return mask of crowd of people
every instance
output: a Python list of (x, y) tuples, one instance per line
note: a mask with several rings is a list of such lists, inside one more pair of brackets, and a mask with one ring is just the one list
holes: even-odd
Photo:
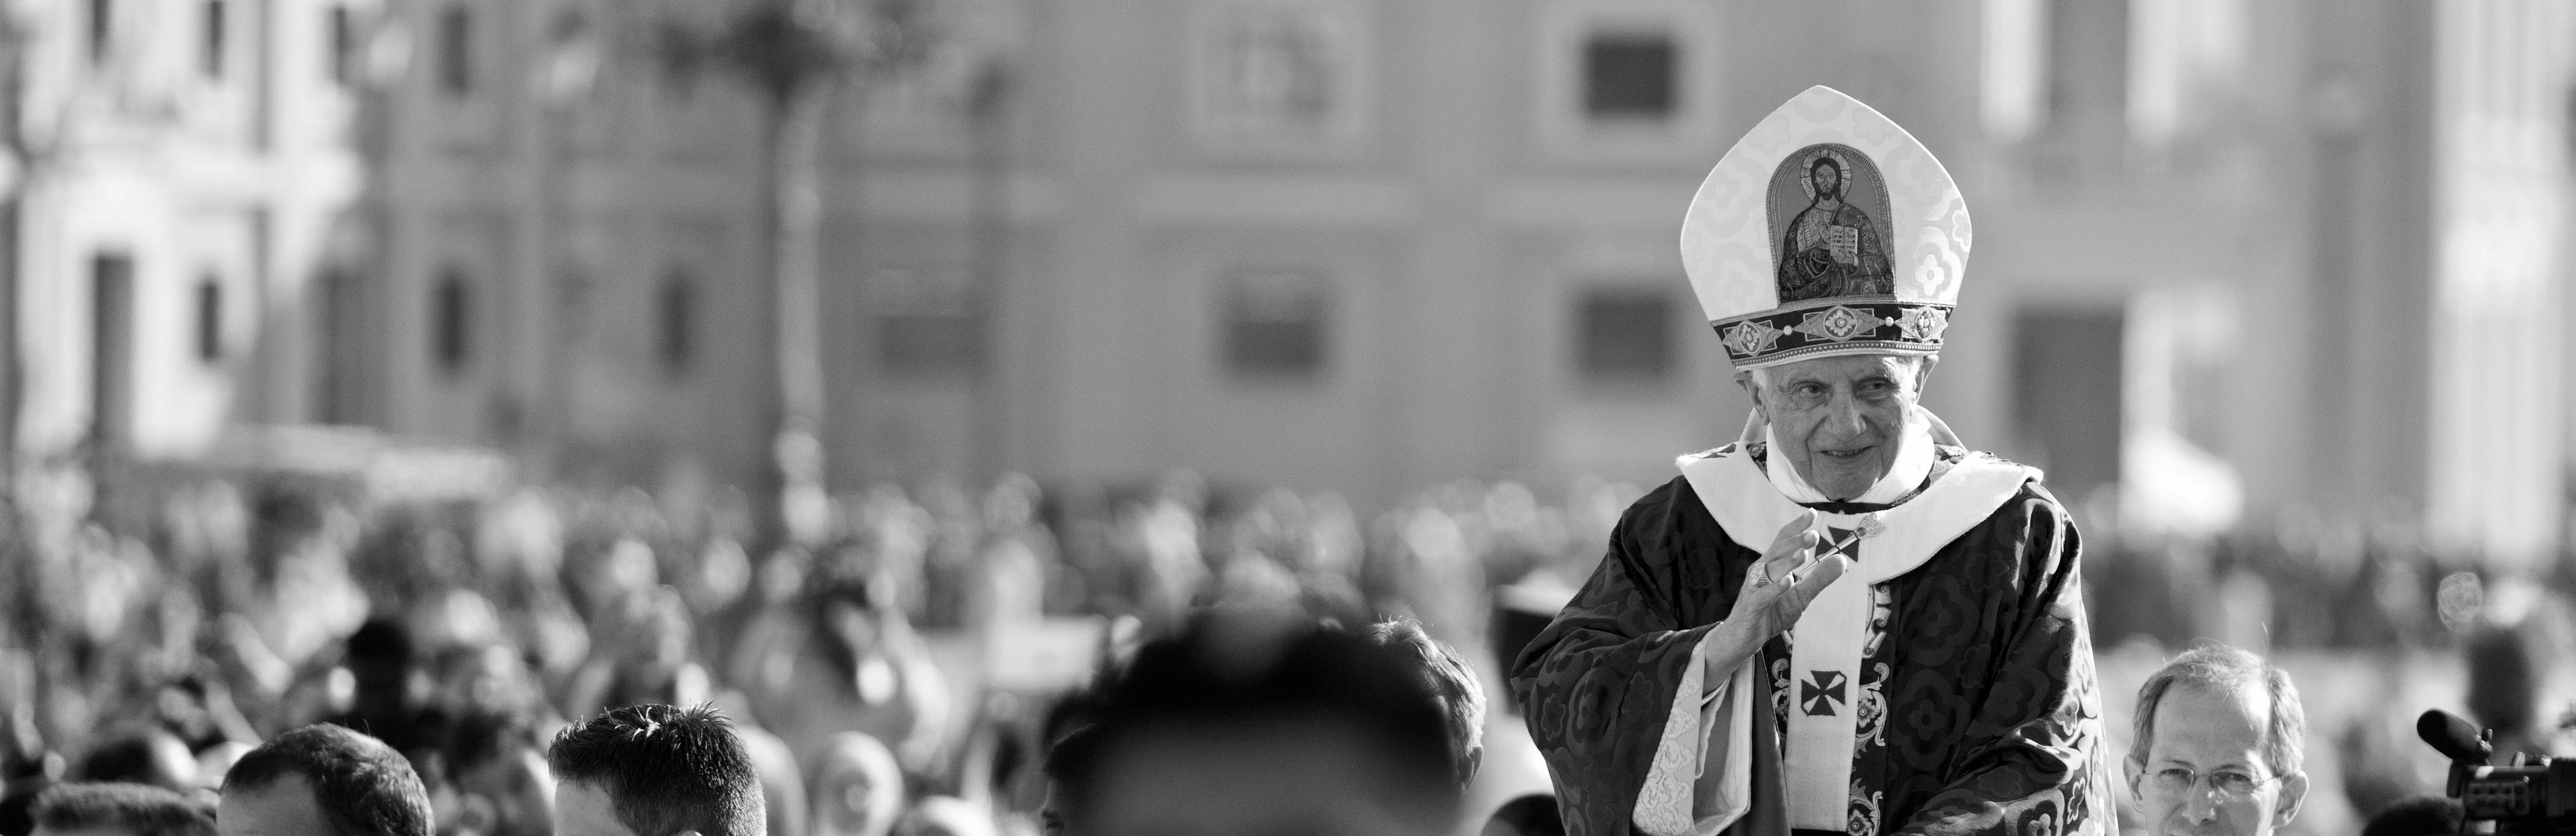
[[(1055, 796), (1103, 791), (1067, 776), (1115, 775), (1082, 728), (1114, 729), (1138, 703), (1193, 717), (1227, 672), (1147, 664), (1154, 644), (1259, 645), (1224, 623), (1300, 623), (1382, 649), (1432, 686), (1450, 776), (1473, 776), (1488, 715), (1518, 724), (1502, 676), (1517, 649), (1589, 573), (1637, 486), (1583, 481), (1550, 502), (1514, 483), (1444, 485), (1366, 519), (1340, 499), (1279, 490), (1223, 491), (1182, 473), (1132, 491), (1059, 498), (1016, 476), (983, 490), (880, 487), (836, 498), (783, 536), (765, 529), (740, 493), (682, 498), (531, 490), (493, 497), (382, 504), (285, 483), (207, 479), (162, 490), (143, 525), (92, 512), (85, 483), (33, 484), (6, 523), (5, 624), (0, 624), (0, 762), (8, 779), (0, 836), (22, 836), (44, 826), (43, 792), (63, 787), (60, 809), (133, 807), (134, 799), (91, 784), (148, 785), (211, 805), (219, 788), (242, 783), (244, 757), (319, 723), (354, 729), (389, 748), (418, 777), (437, 836), (545, 836), (568, 799), (562, 735), (619, 707), (706, 705), (744, 752), (771, 836), (1045, 832)], [(2432, 617), (2438, 563), (2379, 559), (2346, 585), (2387, 600), (2381, 621)], [(1152, 811), (1223, 796), (1186, 789), (1224, 774), (1225, 759), (1181, 753), (1153, 760), (1173, 771)], [(1016, 665), (1039, 637), (1084, 636), (1076, 677), (1034, 680)], [(2133, 590), (2143, 561), (2112, 536), (2094, 537), (2087, 582)], [(1512, 834), (1551, 831), (1554, 801), (1493, 799), (1474, 816)], [(2135, 596), (2094, 596), (2108, 630), (2154, 633)], [(1087, 674), (1133, 658), (1125, 707)], [(1273, 707), (1342, 698), (1250, 690), (1235, 697)], [(1339, 702), (1316, 710), (1379, 711)], [(2239, 555), (2246, 567), (2282, 563)]]
[(970, 817), (1006, 832), (1035, 828), (1044, 798), (1041, 753), (1078, 712), (1061, 696), (1085, 678), (1033, 679), (1015, 666), (1039, 637), (1083, 637), (1074, 674), (1091, 672), (1207, 607), (1315, 613), (1352, 628), (1399, 617), (1428, 627), (1424, 641), (1457, 651), (1455, 679), (1500, 694), (1489, 589), (1541, 574), (1588, 571), (1585, 543), (1599, 543), (1636, 488), (1588, 481), (1548, 504), (1520, 484), (1444, 486), (1369, 520), (1335, 497), (1221, 489), (1179, 473), (1137, 490), (1075, 499), (1051, 498), (1017, 476), (986, 489), (882, 487), (831, 499), (820, 523), (767, 532), (741, 493), (662, 499), (632, 489), (602, 496), (531, 490), (499, 497), (383, 503), (282, 482), (202, 480), (162, 490), (142, 525), (85, 507), (86, 483), (36, 487), (9, 521), (5, 634), (0, 634), (1, 751), (14, 801), (0, 815), (0, 835), (22, 836), (33, 793), (55, 781), (144, 783), (182, 792), (211, 792), (241, 754), (289, 730), (324, 721), (363, 731), (401, 753), (425, 783), (441, 835), (526, 836), (546, 827), (546, 747), (555, 732), (609, 708), (640, 704), (715, 705), (761, 769), (770, 834), (874, 834)]

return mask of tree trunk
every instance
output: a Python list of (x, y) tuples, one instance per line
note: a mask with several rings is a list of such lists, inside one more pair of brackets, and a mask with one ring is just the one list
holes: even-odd
[(793, 521), (824, 490), (825, 462), (821, 442), (826, 403), (820, 331), (819, 254), (821, 210), (817, 169), (825, 111), (835, 86), (816, 78), (772, 99), (769, 142), (771, 155), (767, 183), (777, 400), (777, 435), (770, 451), (779, 476), (777, 503), (769, 517), (782, 543), (795, 539), (800, 527)]
[(782, 430), (819, 435), (824, 411), (824, 386), (819, 329), (819, 230), (821, 210), (817, 177), (819, 149), (826, 91), (823, 85), (813, 85), (778, 103), (772, 124), (772, 160), (769, 195), (773, 217), (771, 246), (776, 308), (777, 367)]

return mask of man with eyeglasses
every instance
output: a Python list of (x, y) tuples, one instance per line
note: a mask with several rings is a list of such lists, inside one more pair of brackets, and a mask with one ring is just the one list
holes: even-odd
[(2135, 734), (2126, 763), (2127, 785), (2153, 836), (2265, 836), (2293, 820), (2309, 786), (2302, 768), (2304, 719), (2298, 692), (2286, 673), (2245, 650), (2208, 642), (2185, 652), (2147, 678), (2137, 700)]

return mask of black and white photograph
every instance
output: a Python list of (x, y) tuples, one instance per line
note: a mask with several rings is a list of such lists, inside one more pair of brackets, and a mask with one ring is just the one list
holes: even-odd
[(0, 836), (2537, 836), (2576, 833), (2576, 2), (2533, 0), (0, 0)]

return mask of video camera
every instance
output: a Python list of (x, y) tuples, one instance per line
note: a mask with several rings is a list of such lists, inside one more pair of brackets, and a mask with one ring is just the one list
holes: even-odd
[[(2576, 836), (2576, 758), (2553, 760), (2544, 756), (2531, 763), (2517, 753), (2513, 765), (2489, 766), (2493, 752), (2490, 731), (2482, 732), (2465, 720), (2440, 710), (2429, 710), (2419, 717), (2417, 731), (2426, 743), (2452, 760), (2445, 792), (2463, 805), (2462, 834), (2491, 833), (2506, 836), (2533, 834)], [(2491, 830), (2480, 826), (2492, 822)]]

